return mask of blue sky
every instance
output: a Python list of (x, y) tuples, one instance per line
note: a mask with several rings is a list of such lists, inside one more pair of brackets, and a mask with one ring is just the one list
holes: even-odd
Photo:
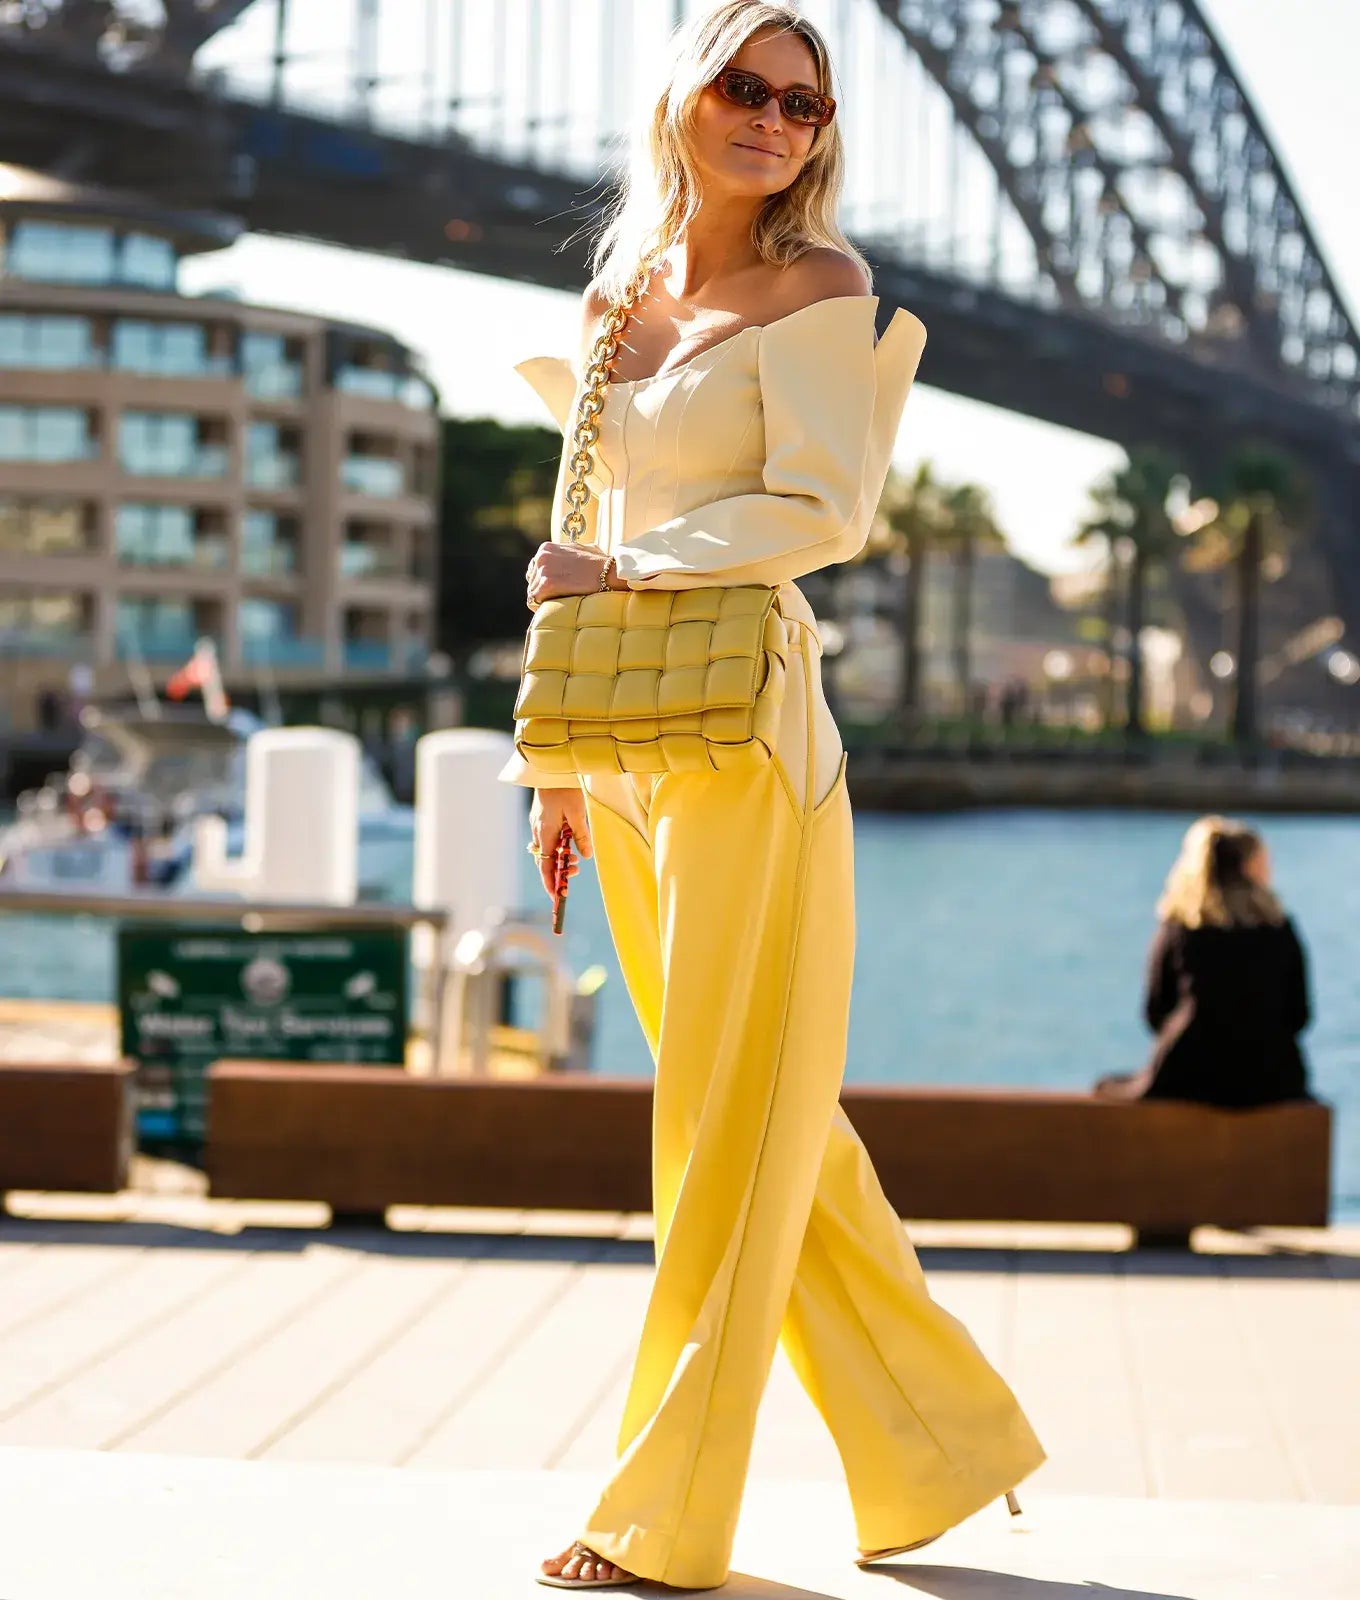
[[(248, 299), (377, 322), (422, 351), (453, 415), (493, 415), (507, 422), (548, 421), (538, 400), (510, 368), (529, 354), (571, 354), (576, 317), (576, 296), (456, 272), (272, 238), (250, 237), (228, 251), (190, 263), (184, 278), (189, 291), (229, 285)], [(1254, 101), (1288, 170), (1353, 315), (1360, 315), (1360, 219), (1353, 154), (1360, 145), (1360, 96), (1356, 94), (1354, 63), (1360, 56), (1360, 5), (1354, 0), (1300, 0), (1285, 13), (1279, 0), (1202, 0), (1207, 12)], [(978, 481), (992, 490), (1003, 526), (1017, 551), (1049, 571), (1083, 564), (1067, 545), (1092, 479), (1122, 458), (1108, 443), (952, 397), (921, 382), (909, 401), (894, 459), (904, 470), (929, 457), (945, 477)], [(221, 51), (258, 50), (256, 35), (222, 40)], [(294, 0), (297, 13), (317, 8), (317, 0)], [(252, 26), (264, 30), (270, 8), (264, 6)], [(638, 0), (651, 9), (663, 0)]]

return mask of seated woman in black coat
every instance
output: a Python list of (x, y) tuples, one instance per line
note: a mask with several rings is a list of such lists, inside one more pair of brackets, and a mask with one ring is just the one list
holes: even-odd
[(1125, 1099), (1157, 1096), (1238, 1108), (1309, 1097), (1306, 1066), (1297, 1038), (1311, 1020), (1306, 961), (1296, 930), (1271, 889), (1269, 855), (1259, 834), (1218, 817), (1205, 817), (1190, 827), (1157, 909), (1161, 923), (1149, 954), (1144, 1015), (1157, 1037), (1150, 1061), (1139, 1073), (1102, 1078), (1095, 1093)]

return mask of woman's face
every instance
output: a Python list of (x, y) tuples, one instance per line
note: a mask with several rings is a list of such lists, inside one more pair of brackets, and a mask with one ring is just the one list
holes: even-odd
[[(762, 197), (782, 191), (796, 179), (810, 151), (817, 129), (788, 119), (773, 96), (764, 106), (753, 110), (732, 105), (710, 84), (702, 91), (696, 105), (690, 152), (701, 174), (706, 194)], [(815, 61), (807, 44), (799, 37), (785, 32), (753, 35), (727, 65), (757, 73), (778, 91), (795, 85), (818, 90)]]

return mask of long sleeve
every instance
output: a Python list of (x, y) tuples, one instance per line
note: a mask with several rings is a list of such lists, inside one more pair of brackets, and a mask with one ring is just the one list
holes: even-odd
[(1309, 1026), (1311, 1019), (1311, 1007), (1306, 954), (1292, 919), (1286, 919), (1284, 926), (1286, 937), (1286, 966), (1285, 975), (1286, 989), (1284, 1007), (1286, 1024), (1296, 1036)]
[(1176, 957), (1178, 942), (1176, 926), (1169, 923), (1162, 923), (1150, 947), (1147, 964), (1145, 984), (1144, 1017), (1150, 1029), (1155, 1033), (1159, 1032), (1167, 1018), (1175, 1008), (1179, 995), (1179, 978)]
[(634, 587), (685, 588), (703, 582), (780, 584), (855, 555), (866, 542), (886, 475), (901, 415), (926, 341), (923, 323), (899, 309), (877, 345), (872, 342), (876, 295), (830, 297), (761, 327), (756, 355), (765, 434), (764, 490), (723, 497), (628, 538), (615, 552), (617, 571)]

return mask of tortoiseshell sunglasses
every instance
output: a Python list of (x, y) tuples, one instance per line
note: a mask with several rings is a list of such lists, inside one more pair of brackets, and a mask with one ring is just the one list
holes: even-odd
[(777, 90), (759, 75), (744, 69), (727, 68), (713, 80), (713, 86), (722, 97), (730, 103), (749, 110), (763, 108), (772, 98), (776, 99), (784, 115), (792, 122), (819, 127), (827, 125), (835, 114), (836, 102), (832, 98), (798, 86)]

